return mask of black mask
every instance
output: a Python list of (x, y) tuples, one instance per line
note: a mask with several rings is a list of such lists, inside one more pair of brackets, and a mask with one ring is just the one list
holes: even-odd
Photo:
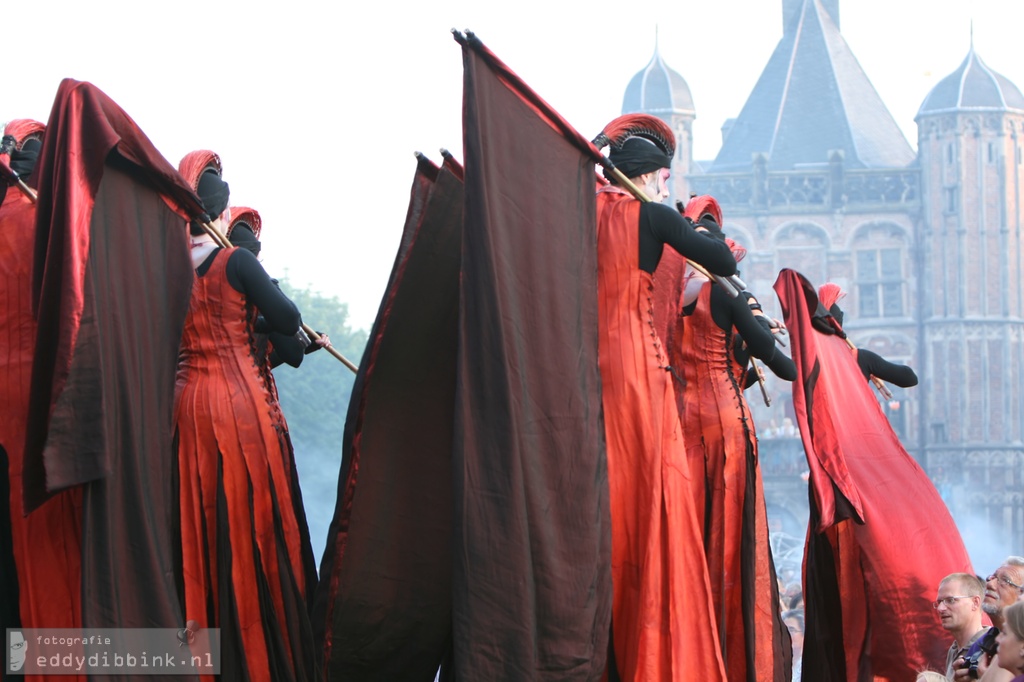
[(248, 250), (258, 257), (261, 250), (261, 243), (255, 236), (249, 225), (240, 222), (235, 225), (232, 230), (229, 239), (232, 245), (240, 248), (244, 248)]

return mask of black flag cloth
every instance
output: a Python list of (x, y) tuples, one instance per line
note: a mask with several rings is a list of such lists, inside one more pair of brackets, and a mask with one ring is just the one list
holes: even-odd
[(454, 582), (453, 605), (454, 673), (458, 680), (599, 680), (606, 660), (611, 608), (609, 497), (598, 360), (597, 249), (594, 167), (598, 152), (473, 36), (456, 36), (463, 46), (466, 198), (455, 416), (454, 478)]
[(327, 679), (432, 681), (448, 647), (451, 628), (452, 439), (463, 191), (460, 168), (452, 161), (439, 168), (421, 159), (414, 179), (404, 232), (388, 285), (359, 368), (346, 421), (337, 503), (322, 561), (312, 620), (315, 634), (322, 648)]

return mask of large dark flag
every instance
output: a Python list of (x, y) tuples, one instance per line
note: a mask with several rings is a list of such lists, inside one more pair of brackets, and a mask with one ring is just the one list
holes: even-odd
[(605, 456), (598, 355), (596, 212), (594, 167), (598, 152), (472, 35), (455, 35), (463, 46), (464, 78), (465, 219), (455, 413), (454, 476), (454, 517), (453, 670), (458, 680), (597, 680), (605, 668), (611, 609), (609, 492)]
[(186, 219), (202, 214), (202, 204), (129, 116), (94, 85), (68, 79), (61, 83), (52, 109), (37, 169), (39, 195), (32, 287), (38, 319), (38, 338), (33, 366), (24, 478), (25, 505), (30, 511), (59, 490), (82, 485), (82, 566), (83, 626), (88, 627), (182, 627), (174, 565), (177, 512), (172, 426), (177, 353), (194, 277), (187, 247)]
[(414, 179), (404, 231), (392, 273), (357, 374), (346, 423), (337, 503), (321, 565), (312, 619), (315, 634), (322, 648), (327, 679), (432, 681), (450, 644), (452, 573), (452, 452), (463, 202), (462, 169), (450, 159), (439, 169), (421, 157)]
[(802, 679), (824, 682), (863, 682), (876, 676), (894, 680), (913, 679), (918, 671), (942, 666), (949, 639), (930, 605), (942, 578), (953, 572), (971, 572), (970, 561), (953, 520), (927, 475), (903, 448), (860, 371), (852, 351), (842, 338), (817, 331), (810, 322), (819, 305), (814, 287), (800, 274), (785, 268), (774, 283), (790, 334), (798, 377), (792, 388), (794, 408), (810, 471), (810, 522), (804, 567), (805, 627)]

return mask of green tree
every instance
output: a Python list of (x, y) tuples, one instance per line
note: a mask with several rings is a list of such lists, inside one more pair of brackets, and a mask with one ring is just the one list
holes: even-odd
[[(305, 357), (299, 369), (284, 365), (273, 370), (280, 401), (288, 423), (315, 557), (319, 563), (335, 504), (345, 422), (355, 375), (326, 351), (320, 350)], [(285, 277), (280, 280), (280, 288), (299, 307), (305, 323), (319, 332), (327, 333), (333, 346), (354, 363), (359, 364), (367, 339), (367, 331), (353, 330), (348, 321), (348, 306), (336, 297), (326, 297), (308, 288), (298, 288)]]

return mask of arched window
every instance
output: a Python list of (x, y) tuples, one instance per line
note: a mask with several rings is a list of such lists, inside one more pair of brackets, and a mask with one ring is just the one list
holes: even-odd
[(790, 268), (804, 275), (816, 287), (827, 281), (827, 252), (829, 244), (826, 231), (818, 224), (801, 222), (785, 225), (778, 231), (773, 240), (776, 272), (783, 268)]

